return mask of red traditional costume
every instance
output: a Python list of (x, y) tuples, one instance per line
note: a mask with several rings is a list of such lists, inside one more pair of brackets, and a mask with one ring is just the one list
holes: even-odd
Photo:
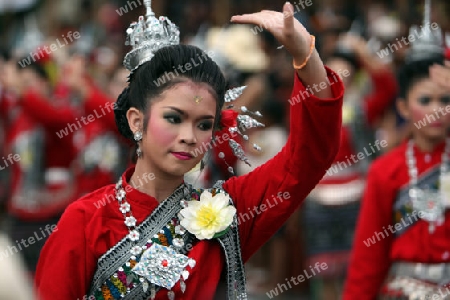
[[(17, 154), (21, 159), (8, 168), (11, 173), (10, 195), (8, 201), (8, 214), (10, 219), (11, 233), (13, 240), (27, 239), (46, 225), (56, 223), (64, 210), (69, 204), (84, 195), (100, 187), (115, 181), (120, 174), (114, 173), (114, 167), (119, 160), (118, 144), (114, 135), (108, 135), (100, 122), (90, 122), (85, 125), (76, 121), (83, 115), (67, 102), (68, 94), (64, 89), (56, 88), (52, 101), (31, 90), (26, 91), (16, 104), (13, 111), (15, 116), (9, 127), (6, 144), (8, 153)], [(39, 242), (23, 251), (24, 256), (30, 270), (34, 273), (40, 250), (46, 240), (41, 238)]]
[[(73, 144), (70, 136), (65, 136), (60, 139), (56, 136), (56, 132), (62, 128), (77, 116), (76, 112), (68, 105), (57, 100), (60, 105), (56, 106), (48, 99), (29, 89), (23, 94), (20, 106), (23, 115), (35, 123), (41, 128), (42, 141), (39, 149), (34, 146), (33, 149), (23, 150), (30, 152), (27, 157), (26, 152), (20, 155), (29, 158), (20, 163), (24, 164), (30, 160), (34, 164), (41, 164), (41, 169), (39, 173), (43, 176), (45, 171), (47, 173), (46, 178), (40, 179), (38, 185), (33, 189), (27, 188), (26, 191), (30, 193), (36, 193), (32, 196), (17, 195), (19, 198), (13, 196), (9, 204), (9, 209), (10, 213), (24, 220), (44, 220), (59, 215), (70, 202), (76, 199), (75, 193), (72, 188), (67, 188), (74, 183), (68, 184), (70, 179), (70, 166), (73, 160), (74, 154)], [(29, 207), (17, 204), (17, 199), (26, 198), (30, 202)], [(44, 191), (54, 193), (53, 197), (48, 197), (42, 196)], [(22, 187), (16, 192), (20, 193), (25, 192)], [(36, 157), (36, 153), (41, 153), (41, 157)], [(15, 180), (15, 183), (19, 184), (20, 180)], [(32, 157), (29, 157), (30, 153), (34, 153)], [(59, 174), (55, 177), (51, 174)], [(65, 190), (64, 194), (59, 192)]]
[[(434, 232), (429, 233), (429, 223), (417, 217), (408, 203), (410, 179), (406, 162), (406, 155), (407, 143), (403, 142), (400, 146), (374, 161), (370, 169), (354, 241), (351, 261), (343, 299), (375, 299), (386, 277), (391, 266), (394, 262), (404, 262), (433, 264), (448, 263), (450, 259), (450, 211), (446, 212), (445, 222), (435, 228)], [(444, 150), (445, 142), (441, 142), (429, 153), (424, 152), (414, 146), (413, 150), (417, 164), (419, 185), (422, 182), (434, 186), (438, 180), (442, 154)]]
[[(222, 187), (230, 196), (237, 210), (240, 247), (243, 261), (245, 261), (272, 236), (298, 206), (323, 175), (334, 159), (339, 145), (343, 89), (342, 82), (331, 86), (333, 99), (320, 99), (312, 96), (293, 106), (291, 112), (290, 136), (283, 150), (274, 158), (247, 175), (232, 178), (223, 183)], [(107, 280), (99, 290), (95, 287), (95, 294), (97, 299), (114, 299), (118, 290), (124, 292), (129, 283), (123, 268), (118, 270), (106, 263), (101, 271), (97, 269), (99, 258), (111, 256), (124, 250), (114, 246), (126, 238), (128, 230), (124, 223), (124, 218), (115, 199), (115, 185), (109, 185), (86, 196), (69, 206), (58, 224), (58, 230), (53, 233), (42, 251), (37, 273), (36, 283), (42, 299), (83, 299), (84, 295), (89, 295), (94, 281), (102, 278)], [(225, 262), (232, 258), (224, 255), (218, 242), (214, 240), (194, 240), (192, 249), (186, 254), (197, 262), (186, 281), (186, 289), (184, 295), (178, 282), (173, 288), (177, 299), (212, 299), (216, 293)], [(138, 224), (147, 224), (163, 217), (159, 214), (149, 217), (152, 212), (167, 204), (171, 197), (160, 203), (154, 198), (140, 192), (129, 185), (129, 180), (135, 169), (131, 168), (125, 172), (122, 178), (123, 186), (127, 192), (127, 200), (130, 204)], [(305, 88), (296, 75), (293, 95), (304, 92)], [(156, 299), (167, 299), (167, 289), (162, 289), (156, 293)], [(335, 74), (332, 70), (327, 69), (329, 79)], [(127, 260), (128, 266), (135, 262)], [(284, 192), (285, 198), (279, 198)]]
[[(25, 93), (21, 104), (25, 113), (40, 124), (45, 129), (46, 139), (45, 151), (46, 185), (47, 192), (54, 194), (52, 198), (46, 203), (42, 203), (38, 211), (28, 213), (24, 211), (18, 212), (30, 219), (40, 219), (60, 214), (66, 207), (71, 202), (99, 187), (115, 181), (117, 175), (117, 168), (120, 155), (119, 145), (116, 137), (109, 133), (100, 119), (109, 115), (113, 115), (112, 106), (98, 107), (95, 111), (81, 105), (76, 106), (70, 103), (71, 94), (69, 89), (62, 84), (58, 84), (55, 90), (52, 101), (41, 96), (30, 90)], [(103, 156), (96, 154), (103, 149)]]

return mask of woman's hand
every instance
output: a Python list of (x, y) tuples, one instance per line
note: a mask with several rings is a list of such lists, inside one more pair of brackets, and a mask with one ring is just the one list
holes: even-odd
[[(266, 10), (257, 13), (232, 16), (231, 22), (247, 24), (253, 24), (269, 31), (284, 47), (292, 56), (296, 65), (301, 65), (305, 60), (310, 52), (312, 37), (300, 22), (294, 18), (294, 7), (287, 1), (282, 8), (284, 13)], [(305, 67), (300, 70), (296, 70), (299, 77), (305, 85), (317, 85), (323, 82), (327, 83), (327, 75), (323, 64), (316, 50), (313, 48), (313, 52)], [(327, 88), (319, 90), (315, 94), (317, 97), (328, 98), (332, 96), (331, 90), (327, 84)]]
[(434, 65), (430, 67), (430, 78), (437, 83), (449, 90), (450, 90), (450, 61), (445, 61), (445, 66), (439, 65)]
[(282, 44), (300, 65), (308, 54), (310, 49), (311, 37), (303, 25), (294, 18), (293, 6), (289, 3), (285, 3), (283, 9), (283, 13), (274, 11), (264, 10), (258, 13), (240, 15), (231, 17), (231, 22), (253, 24), (258, 25), (272, 33), (277, 40)]

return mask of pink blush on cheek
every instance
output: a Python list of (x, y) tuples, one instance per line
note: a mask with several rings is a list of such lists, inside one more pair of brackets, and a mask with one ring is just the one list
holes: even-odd
[(151, 141), (155, 143), (154, 147), (155, 146), (162, 147), (169, 146), (173, 143), (176, 138), (177, 134), (175, 132), (171, 132), (168, 125), (167, 121), (161, 118), (157, 118), (157, 116), (151, 116), (148, 123), (147, 128), (147, 135), (151, 136)]
[(426, 109), (414, 107), (412, 108), (411, 109), (411, 113), (412, 121), (415, 122), (416, 122), (425, 118), (426, 118), (427, 114), (425, 110)]

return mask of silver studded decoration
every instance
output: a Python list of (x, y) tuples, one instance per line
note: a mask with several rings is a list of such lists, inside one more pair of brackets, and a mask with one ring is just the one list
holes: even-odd
[(259, 122), (253, 118), (248, 115), (238, 115), (237, 120), (239, 128), (243, 129), (244, 130), (257, 127), (265, 127), (265, 125)]
[[(163, 287), (169, 290), (169, 294), (174, 295), (173, 290), (171, 294), (171, 288), (181, 279), (186, 281), (190, 272), (184, 269), (189, 265), (190, 258), (182, 254), (179, 254), (172, 248), (156, 244), (153, 244), (148, 250), (144, 252), (139, 262), (131, 271), (142, 277), (147, 281), (155, 285)], [(171, 298), (168, 299), (175, 299)]]
[(142, 132), (140, 131), (136, 131), (134, 134), (134, 139), (137, 143), (138, 142), (142, 140)]
[(227, 90), (224, 97), (225, 103), (233, 102), (234, 101), (241, 95), (246, 87), (247, 86), (240, 86), (242, 87), (238, 87)]
[(225, 154), (222, 152), (221, 151), (218, 155), (218, 157), (222, 159), (224, 161), (228, 168), (229, 173), (234, 174), (234, 170), (233, 169), (228, 163), (225, 158)]
[[(445, 207), (443, 198), (439, 191), (435, 191), (429, 188), (419, 188), (418, 183), (418, 171), (414, 154), (414, 141), (410, 140), (408, 143), (406, 153), (406, 161), (408, 168), (408, 172), (410, 179), (410, 186), (409, 195), (415, 211), (422, 212), (420, 217), (429, 223), (429, 234), (434, 233), (436, 226), (442, 225), (445, 219)], [(441, 157), (440, 174), (440, 178), (447, 173), (450, 151), (450, 138), (446, 138), (445, 147)]]
[(235, 156), (239, 158), (240, 160), (245, 162), (247, 165), (251, 166), (240, 144), (235, 141), (236, 140), (230, 139), (229, 142), (229, 144)]
[(142, 139), (143, 135), (142, 137), (142, 132), (140, 131), (136, 131), (134, 134), (134, 139), (138, 145), (138, 148), (136, 149), (136, 153), (139, 158), (142, 157), (142, 153), (143, 153), (140, 147), (139, 143)]
[[(115, 193), (116, 199), (119, 204), (119, 210), (123, 215), (125, 220), (124, 222), (128, 229), (129, 233), (127, 237), (133, 242), (138, 242), (140, 237), (139, 233), (136, 229), (136, 220), (131, 211), (131, 207), (126, 198), (126, 192), (122, 185), (122, 179), (120, 178), (117, 183)], [(138, 255), (141, 253), (142, 249), (139, 245), (134, 245), (130, 251), (134, 255)]]
[(167, 17), (163, 16), (156, 18), (151, 6), (151, 0), (143, 0), (146, 8), (146, 19), (142, 16), (139, 17), (138, 22), (132, 22), (126, 32), (127, 34), (125, 45), (129, 45), (134, 48), (125, 56), (123, 63), (126, 68), (132, 72), (145, 62), (150, 61), (156, 51), (164, 47), (172, 45), (176, 45), (180, 43), (180, 32), (177, 26), (170, 21)]
[[(244, 114), (238, 115), (237, 119), (238, 127), (230, 127), (229, 131), (233, 136), (233, 133), (237, 133), (246, 141), (250, 140), (245, 131), (252, 128), (259, 127), (265, 127), (265, 125), (259, 122), (249, 115), (248, 114), (259, 117), (262, 117), (262, 114), (258, 111), (253, 112), (249, 110), (246, 106), (241, 106), (240, 109)], [(240, 96), (241, 96), (246, 86), (242, 86), (227, 90), (225, 94), (225, 103), (229, 103), (228, 107), (234, 107), (230, 103), (234, 101)], [(251, 166), (248, 159), (245, 155), (244, 151), (239, 143), (232, 139), (229, 140), (229, 145), (233, 152), (233, 154), (248, 165)], [(228, 167), (228, 171), (232, 174), (234, 174), (233, 168), (229, 165), (225, 159), (225, 155), (222, 151), (218, 156), (225, 162)], [(261, 147), (256, 144), (252, 144), (253, 148), (258, 151), (261, 151)]]
[[(183, 254), (176, 253), (176, 249), (184, 247), (185, 243), (182, 236), (186, 231), (176, 220), (172, 219), (166, 227), (175, 226), (175, 235), (172, 240), (172, 245), (167, 247), (156, 243), (153, 243), (151, 239), (146, 242), (152, 246), (140, 246), (136, 243), (140, 240), (140, 235), (137, 229), (136, 219), (132, 214), (131, 206), (127, 201), (126, 191), (123, 187), (122, 177), (116, 183), (115, 195), (119, 205), (119, 209), (125, 220), (124, 222), (128, 229), (129, 233), (127, 236), (134, 244), (129, 252), (133, 255), (129, 258), (135, 261), (137, 256), (142, 255), (139, 262), (132, 270), (131, 274), (127, 276), (127, 284), (130, 284), (138, 275), (144, 292), (150, 288), (150, 299), (155, 299), (156, 295), (156, 285), (169, 289), (168, 296), (170, 300), (175, 300), (175, 293), (170, 290), (178, 281), (180, 285), (183, 294), (186, 289), (186, 285), (184, 281), (189, 277), (189, 271), (185, 269), (188, 266), (192, 268), (196, 265), (196, 261)], [(188, 205), (188, 201), (181, 199), (180, 206)], [(126, 262), (127, 267), (131, 266), (130, 262)], [(158, 233), (153, 237), (159, 239)], [(164, 229), (159, 232), (164, 234)], [(118, 269), (123, 272), (123, 267)]]

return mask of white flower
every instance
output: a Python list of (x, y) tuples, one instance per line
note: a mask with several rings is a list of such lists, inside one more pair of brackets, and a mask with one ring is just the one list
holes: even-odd
[(126, 195), (126, 193), (124, 189), (120, 189), (117, 193), (116, 196), (119, 201), (122, 201)]
[(137, 255), (141, 254), (142, 251), (142, 247), (138, 246), (133, 246), (131, 250), (130, 249), (131, 254), (136, 255)]
[(125, 218), (125, 223), (127, 227), (135, 226), (136, 224), (136, 219), (132, 216), (128, 217)]
[(139, 232), (137, 230), (134, 230), (130, 231), (130, 232), (128, 236), (131, 241), (138, 241), (140, 236)]
[(236, 208), (229, 204), (230, 197), (224, 193), (218, 193), (213, 197), (209, 191), (204, 191), (200, 196), (200, 201), (189, 201), (189, 206), (181, 210), (180, 213), (183, 217), (180, 224), (200, 240), (205, 239), (212, 239), (217, 233), (221, 233), (230, 226), (236, 213)]
[(119, 208), (122, 213), (124, 214), (130, 211), (130, 204), (126, 202), (125, 202), (121, 204), (120, 203), (120, 208)]

